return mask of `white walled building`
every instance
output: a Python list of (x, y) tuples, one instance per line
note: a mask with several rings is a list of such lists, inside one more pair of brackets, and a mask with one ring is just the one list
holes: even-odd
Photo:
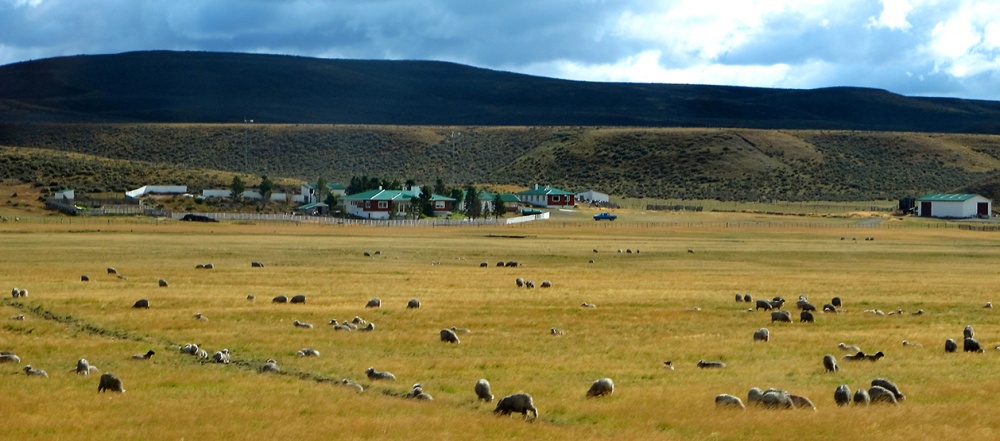
[(989, 218), (992, 212), (992, 201), (977, 194), (930, 194), (916, 199), (916, 212), (918, 217), (951, 218), (970, 218), (974, 217)]

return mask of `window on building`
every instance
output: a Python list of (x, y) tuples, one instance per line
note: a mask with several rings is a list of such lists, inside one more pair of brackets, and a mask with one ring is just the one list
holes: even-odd
[(365, 209), (367, 209), (371, 208), (371, 204), (370, 201), (365, 201), (365, 205), (364, 203)]
[(445, 207), (445, 202), (443, 201), (436, 201), (435, 204), (435, 208), (438, 209), (444, 209)]
[(379, 201), (378, 204), (378, 208), (381, 209), (387, 209), (388, 207), (388, 201)]
[(557, 195), (553, 195), (552, 198), (553, 202), (560, 202), (561, 198), (561, 196)]

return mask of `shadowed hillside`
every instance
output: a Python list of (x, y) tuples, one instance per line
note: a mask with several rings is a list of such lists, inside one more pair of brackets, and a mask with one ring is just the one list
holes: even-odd
[(875, 89), (841, 88), (802, 90), (663, 84), (600, 83), (560, 80), (476, 68), (451, 63), (424, 61), (335, 60), (273, 55), (161, 51), (89, 56), (61, 57), (0, 66), (0, 120), (26, 122), (161, 122), (234, 123), (248, 118), (267, 123), (517, 126), (613, 126), (734, 127), (778, 129), (832, 129), (982, 133), (1000, 133), (1000, 102), (906, 97)]

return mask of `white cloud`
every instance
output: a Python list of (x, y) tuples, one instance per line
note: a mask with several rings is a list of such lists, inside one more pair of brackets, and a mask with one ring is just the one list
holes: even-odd
[(922, 48), (924, 53), (933, 61), (936, 71), (942, 71), (957, 78), (969, 77), (1000, 70), (1000, 27), (995, 23), (1000, 17), (1000, 5), (992, 1), (965, 2), (951, 14), (935, 25), (926, 44)]
[(905, 31), (909, 30), (912, 26), (907, 19), (907, 17), (913, 7), (908, 0), (882, 0), (883, 10), (878, 18), (873, 17), (869, 17), (869, 27), (884, 28), (892, 30), (898, 30)]

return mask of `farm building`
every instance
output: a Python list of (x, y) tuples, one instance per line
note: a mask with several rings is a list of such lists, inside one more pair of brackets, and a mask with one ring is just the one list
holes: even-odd
[(575, 202), (576, 194), (548, 186), (540, 186), (536, 185), (531, 189), (517, 193), (518, 197), (521, 201), (537, 207), (550, 208), (558, 208), (571, 207), (575, 206)]
[(148, 185), (126, 192), (125, 195), (131, 198), (137, 198), (149, 194), (182, 194), (187, 193), (187, 186), (181, 185)]
[[(342, 198), (347, 214), (358, 217), (369, 219), (388, 219), (393, 216), (401, 218), (407, 215), (411, 199), (420, 196), (419, 188), (415, 191), (401, 190), (390, 190), (376, 189), (352, 195), (347, 195)], [(434, 207), (434, 215), (438, 216), (445, 215), (453, 211), (456, 200), (448, 197), (432, 194), (430, 200)]]
[(596, 190), (589, 190), (585, 191), (582, 191), (576, 194), (576, 200), (582, 202), (593, 202), (606, 204), (611, 201), (611, 197), (606, 193), (602, 193)]
[(974, 217), (989, 218), (992, 211), (991, 200), (977, 194), (929, 194), (916, 199), (916, 214), (920, 217), (951, 218), (969, 218)]
[[(306, 203), (317, 202), (318, 193), (317, 183), (309, 183), (301, 186), (301, 194), (293, 196), (293, 201)], [(347, 187), (339, 183), (327, 183), (326, 185), (328, 192), (338, 197), (345, 196)]]
[(58, 199), (68, 200), (70, 201), (75, 199), (75, 191), (72, 189), (63, 189), (55, 192), (53, 199), (60, 200)]
[(329, 213), (329, 206), (322, 202), (315, 202), (296, 207), (295, 212), (307, 215), (314, 216), (321, 215), (325, 215)]

